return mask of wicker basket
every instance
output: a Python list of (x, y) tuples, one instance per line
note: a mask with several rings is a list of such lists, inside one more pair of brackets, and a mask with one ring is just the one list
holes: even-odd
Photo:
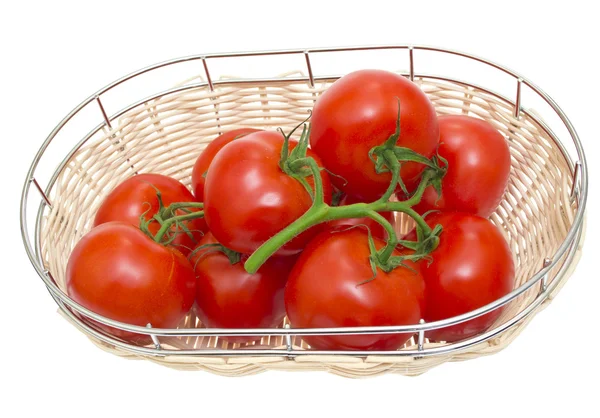
[[(31, 261), (59, 306), (59, 311), (101, 348), (120, 356), (147, 359), (176, 369), (201, 369), (224, 375), (247, 375), (270, 369), (323, 370), (350, 377), (368, 376), (389, 372), (417, 375), (443, 362), (469, 359), (497, 352), (508, 345), (538, 312), (549, 303), (573, 271), (579, 257), (583, 239), (587, 176), (585, 158), (577, 135), (566, 117), (552, 100), (534, 85), (508, 69), (476, 57), (437, 48), (393, 46), (261, 52), (188, 57), (159, 64), (126, 76), (91, 96), (66, 117), (50, 135), (35, 158), (25, 184), (21, 206), (23, 239)], [(189, 186), (191, 169), (198, 154), (220, 132), (240, 127), (281, 128), (289, 129), (305, 119), (314, 102), (339, 76), (324, 76), (313, 71), (312, 56), (380, 51), (406, 54), (408, 71), (402, 73), (416, 82), (428, 95), (439, 114), (463, 113), (488, 120), (507, 138), (512, 156), (512, 169), (507, 193), (501, 205), (491, 218), (509, 242), (516, 264), (515, 291), (506, 297), (477, 311), (439, 323), (387, 328), (387, 332), (412, 330), (416, 336), (397, 352), (356, 353), (352, 352), (313, 352), (301, 339), (302, 330), (282, 326), (251, 345), (230, 344), (218, 338), (227, 330), (205, 330), (192, 313), (180, 324), (179, 330), (146, 330), (153, 338), (154, 345), (142, 347), (114, 339), (82, 322), (75, 312), (118, 327), (143, 332), (141, 328), (111, 321), (81, 307), (65, 294), (65, 269), (70, 252), (79, 239), (89, 230), (95, 213), (104, 196), (121, 181), (139, 172), (154, 172), (172, 176)], [(478, 63), (509, 77), (516, 92), (514, 101), (490, 89), (438, 74), (434, 76), (415, 72), (415, 58), (421, 51)], [(110, 117), (104, 108), (105, 97), (143, 75), (191, 63), (196, 64), (202, 75), (190, 78), (172, 88), (158, 92), (147, 84), (137, 101)], [(306, 65), (304, 70), (272, 78), (211, 78), (209, 66), (221, 59), (276, 59), (283, 56), (299, 56)], [(71, 145), (79, 141), (60, 164), (43, 189), (36, 177), (36, 170), (50, 143), (75, 117), (93, 108), (95, 122), (85, 128), (96, 126), (88, 135), (68, 137)], [(482, 335), (455, 344), (434, 344), (423, 338), (424, 330), (470, 318), (501, 306), (506, 308), (491, 330)], [(549, 125), (537, 113), (522, 106), (525, 88), (541, 99), (566, 131), (562, 144)], [(407, 220), (398, 218), (395, 226), (402, 233), (410, 226)], [(34, 217), (35, 221), (34, 235), (30, 237), (28, 224)], [(363, 329), (338, 329), (337, 332), (370, 332)], [(39, 195), (30, 195), (31, 188), (38, 188)], [(249, 330), (266, 334), (270, 330)], [(39, 207), (33, 197), (39, 197)]]

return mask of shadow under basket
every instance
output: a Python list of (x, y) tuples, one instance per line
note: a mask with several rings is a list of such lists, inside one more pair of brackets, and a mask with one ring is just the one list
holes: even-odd
[[(106, 319), (92, 314), (70, 299), (65, 292), (65, 271), (69, 255), (77, 242), (88, 231), (101, 200), (120, 182), (138, 173), (158, 173), (174, 177), (189, 186), (192, 166), (203, 148), (220, 133), (242, 127), (290, 130), (306, 118), (315, 101), (339, 76), (319, 76), (312, 69), (310, 57), (341, 50), (283, 51), (304, 57), (307, 65), (303, 72), (294, 72), (271, 78), (210, 78), (209, 63), (224, 58), (236, 58), (240, 54), (190, 57), (153, 66), (132, 74), (106, 87), (82, 103), (52, 133), (34, 160), (26, 181), (21, 206), (21, 222), (26, 251), (64, 316), (101, 348), (116, 355), (148, 360), (177, 369), (204, 370), (223, 375), (235, 376), (253, 374), (270, 369), (287, 370), (323, 370), (349, 377), (369, 376), (390, 372), (416, 376), (445, 361), (465, 360), (498, 352), (509, 344), (539, 311), (546, 307), (572, 273), (580, 256), (585, 227), (584, 212), (587, 189), (587, 170), (580, 142), (567, 118), (547, 95), (525, 79), (498, 65), (454, 51), (399, 45), (391, 48), (410, 51), (409, 71), (403, 74), (417, 83), (428, 96), (439, 114), (465, 114), (486, 120), (500, 131), (509, 143), (512, 159), (510, 181), (502, 203), (491, 218), (509, 243), (516, 265), (514, 292), (488, 309), (504, 305), (503, 314), (485, 334), (453, 344), (431, 343), (422, 336), (430, 324), (413, 324), (414, 335), (401, 350), (393, 352), (314, 352), (302, 339), (299, 330), (286, 327), (287, 320), (272, 334), (252, 344), (232, 344), (209, 334), (191, 311), (178, 328), (191, 335), (178, 335), (170, 330), (156, 330), (152, 344), (139, 346), (118, 340), (93, 328), (80, 317), (91, 316), (104, 323)], [(413, 52), (423, 49), (483, 63), (514, 78), (517, 95), (511, 100), (491, 90), (448, 77), (419, 74), (414, 72)], [(201, 62), (202, 77), (193, 77), (166, 91), (149, 91), (145, 97), (108, 118), (102, 98), (113, 89), (144, 74), (191, 61)], [(46, 147), (69, 122), (73, 115), (88, 107), (96, 107), (99, 125), (83, 138), (73, 138), (76, 145), (58, 166), (44, 190), (36, 178), (36, 169)], [(573, 156), (537, 112), (525, 109), (521, 103), (521, 89), (526, 86), (542, 97), (567, 128), (569, 144), (576, 149)], [(34, 234), (31, 238), (27, 224), (27, 210), (35, 204), (28, 194), (34, 187), (41, 193)], [(399, 233), (406, 233), (413, 222), (398, 215), (395, 226)], [(257, 57), (275, 57), (283, 53), (270, 51), (246, 54)]]

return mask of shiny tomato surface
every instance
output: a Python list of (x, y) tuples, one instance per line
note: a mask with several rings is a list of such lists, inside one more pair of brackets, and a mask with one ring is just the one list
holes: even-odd
[[(374, 279), (369, 260), (368, 234), (361, 228), (341, 231), (327, 230), (315, 237), (301, 254), (289, 277), (285, 292), (285, 301), (287, 314), (293, 327), (301, 328), (381, 326), (417, 324), (422, 317), (424, 306), (424, 282), (415, 264), (407, 262), (409, 268), (399, 267), (388, 273), (378, 269)], [(325, 350), (394, 350), (402, 346), (412, 335), (408, 334), (308, 336), (303, 337), (313, 348)], [(385, 245), (383, 241), (375, 239), (377, 249)], [(393, 255), (401, 255), (395, 251)]]
[[(215, 328), (268, 328), (275, 327), (281, 323), (285, 315), (284, 298), (284, 287), (296, 257), (270, 257), (255, 274), (246, 273), (243, 264), (248, 256), (243, 256), (234, 265), (225, 254), (207, 247), (194, 254), (191, 260), (197, 276), (196, 311), (199, 318), (205, 326)], [(233, 342), (248, 342), (261, 338), (245, 337), (222, 337), (226, 340)], [(207, 233), (198, 246), (218, 243), (211, 233)]]
[[(284, 138), (280, 132), (262, 131), (249, 134), (230, 143), (218, 153), (212, 163), (206, 179), (204, 192), (206, 221), (215, 238), (226, 247), (241, 253), (249, 254), (256, 250), (260, 245), (304, 214), (312, 205), (312, 197), (300, 182), (282, 171), (279, 164)], [(300, 252), (307, 243), (322, 227), (317, 226), (300, 234), (278, 251), (277, 255), (290, 255)], [(332, 189), (327, 171), (321, 170), (325, 201), (330, 204)], [(309, 149), (307, 155), (313, 157), (321, 165), (319, 157)], [(294, 149), (298, 142), (290, 141), (289, 148)], [(312, 176), (305, 179), (312, 185)]]
[(442, 193), (441, 198), (431, 186), (426, 189), (422, 200), (414, 209), (421, 213), (431, 210), (457, 211), (470, 213), (485, 217), (489, 216), (496, 210), (505, 192), (509, 179), (511, 164), (510, 152), (506, 139), (490, 124), (483, 120), (463, 115), (448, 115), (439, 117), (440, 139), (439, 154), (448, 161), (448, 170), (442, 181)]
[[(472, 214), (438, 212), (427, 217), (426, 221), (431, 226), (441, 224), (443, 229), (438, 247), (431, 253), (431, 260), (419, 261), (420, 271), (426, 283), (426, 307), (424, 319), (429, 322), (445, 319), (466, 313), (493, 302), (513, 290), (515, 268), (510, 248), (499, 230), (487, 219)], [(427, 332), (426, 336), (432, 340), (452, 342), (471, 337), (487, 330), (502, 312), (501, 308), (487, 314), (460, 324)], [(413, 231), (406, 239), (415, 239), (416, 235)]]
[[(159, 211), (159, 203), (157, 195), (157, 189), (161, 192), (163, 204), (167, 206), (172, 203), (179, 202), (191, 202), (196, 203), (196, 199), (186, 187), (174, 178), (158, 174), (140, 174), (129, 178), (121, 183), (108, 194), (98, 209), (94, 221), (94, 227), (107, 222), (118, 221), (125, 222), (139, 227), (142, 214), (146, 220), (150, 219)], [(176, 239), (171, 243), (183, 253), (187, 255), (202, 237), (203, 232), (207, 230), (206, 223), (203, 218), (183, 222), (193, 236), (189, 236), (180, 229), (171, 228), (170, 233), (176, 233)], [(156, 221), (149, 224), (150, 233), (156, 234), (161, 227)], [(184, 211), (177, 211), (177, 215), (184, 215)]]
[[(155, 328), (172, 328), (178, 325), (191, 308), (195, 297), (195, 274), (190, 262), (175, 248), (156, 243), (134, 226), (121, 222), (108, 222), (94, 228), (77, 243), (69, 258), (66, 274), (67, 293), (74, 300), (94, 312), (111, 319), (133, 325), (144, 326), (150, 324)], [(133, 340), (145, 340), (142, 336), (95, 323), (99, 327), (118, 337)]]
[(203, 201), (205, 177), (211, 163), (217, 153), (225, 146), (236, 139), (238, 139), (250, 133), (259, 131), (258, 129), (246, 128), (240, 128), (223, 133), (209, 143), (197, 159), (192, 170), (192, 177), (191, 181), (193, 194), (199, 201)]
[[(395, 132), (398, 116), (398, 106), (400, 106), (400, 134), (396, 145), (409, 148), (418, 153), (430, 158), (438, 145), (439, 131), (435, 109), (425, 94), (413, 83), (401, 75), (383, 70), (359, 70), (344, 76), (331, 85), (316, 101), (311, 118), (312, 127), (310, 139), (311, 147), (321, 158), (325, 167), (339, 177), (332, 176), (332, 182), (339, 189), (366, 202), (374, 201), (385, 193), (391, 180), (390, 173), (377, 174), (373, 163), (369, 157), (369, 152), (373, 147), (381, 145)], [(417, 184), (424, 165), (412, 162), (408, 162), (401, 165), (401, 178), (410, 190)]]

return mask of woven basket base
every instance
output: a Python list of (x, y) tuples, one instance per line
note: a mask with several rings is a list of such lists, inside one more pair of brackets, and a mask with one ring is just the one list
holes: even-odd
[[(141, 355), (129, 353), (91, 337), (90, 340), (101, 349), (115, 355), (132, 360), (148, 360), (160, 365), (179, 370), (200, 370), (223, 376), (234, 377), (258, 374), (270, 370), (301, 371), (323, 371), (349, 378), (361, 378), (393, 373), (408, 376), (418, 376), (446, 362), (455, 362), (468, 360), (497, 353), (509, 345), (527, 326), (536, 315), (547, 307), (572, 275), (580, 260), (586, 232), (586, 219), (584, 218), (582, 235), (570, 266), (559, 283), (547, 299), (542, 303), (529, 315), (517, 324), (491, 339), (471, 347), (466, 351), (445, 355), (418, 358), (394, 356), (378, 356), (358, 357), (350, 355), (346, 356), (315, 356), (305, 355), (294, 358), (281, 356), (255, 357), (242, 356), (238, 357), (190, 356), (178, 356), (174, 355), (162, 356)], [(58, 313), (75, 326), (74, 322), (59, 309)]]
[[(272, 129), (278, 127), (288, 130), (304, 120), (317, 97), (333, 83), (334, 79), (320, 82), (313, 87), (296, 81), (281, 81), (259, 84), (219, 85), (214, 91), (204, 88), (186, 90), (150, 101), (128, 111), (113, 124), (112, 130), (102, 131), (77, 149), (59, 174), (50, 196), (54, 207), (44, 215), (40, 234), (41, 254), (45, 266), (64, 291), (64, 273), (69, 254), (76, 243), (91, 227), (90, 222), (104, 196), (119, 183), (137, 172), (154, 172), (172, 176), (189, 186), (191, 169), (199, 152), (220, 132), (244, 126)], [(416, 79), (440, 114), (466, 114), (489, 121), (507, 138), (512, 158), (511, 176), (505, 197), (497, 211), (490, 218), (507, 239), (516, 263), (515, 287), (521, 286), (541, 268), (544, 258), (554, 254), (566, 237), (577, 209), (570, 197), (572, 182), (571, 168), (560, 148), (529, 112), (523, 111), (519, 117), (514, 117), (514, 106), (485, 91), (459, 83)], [(236, 376), (252, 374), (267, 370), (322, 370), (348, 377), (370, 376), (390, 372), (408, 375), (418, 375), (444, 362), (465, 360), (498, 352), (509, 344), (525, 327), (537, 312), (545, 308), (572, 272), (580, 256), (581, 240), (575, 258), (549, 298), (523, 320), (492, 339), (450, 354), (414, 358), (403, 356), (342, 356), (252, 357), (242, 356), (229, 358), (201, 356), (201, 348), (208, 346), (215, 348), (228, 344), (214, 338), (196, 337), (178, 340), (182, 348), (199, 349), (199, 356), (168, 355), (164, 356), (137, 355), (92, 339), (101, 348), (116, 355), (129, 358), (143, 358), (165, 366), (183, 370), (204, 370), (221, 375)], [(532, 288), (509, 303), (496, 323), (500, 325), (514, 317), (537, 298), (538, 290)], [(284, 348), (282, 337), (264, 339), (260, 344), (275, 348)], [(564, 256), (548, 274), (548, 284), (552, 284), (564, 260)], [(400, 218), (396, 226), (399, 233), (406, 232), (411, 224)], [(306, 344), (296, 337), (293, 342), (295, 348), (306, 349)], [(189, 316), (184, 326), (202, 326)], [(436, 345), (426, 341), (425, 349)], [(414, 338), (407, 345), (414, 347)]]

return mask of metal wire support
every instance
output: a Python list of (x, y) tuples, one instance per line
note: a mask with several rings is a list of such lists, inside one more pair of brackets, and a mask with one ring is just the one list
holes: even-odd
[(570, 195), (570, 197), (572, 201), (579, 198), (579, 193), (580, 193), (579, 189), (579, 184), (581, 175), (582, 165), (581, 161), (577, 161), (575, 164), (573, 174), (573, 180), (572, 187)]
[[(540, 294), (544, 293), (547, 289), (547, 284), (549, 272), (546, 272), (542, 277), (540, 281), (540, 288), (539, 292)], [(552, 264), (552, 260), (549, 258), (545, 258), (543, 264), (543, 269), (547, 268)]]
[[(424, 330), (420, 330), (418, 333), (418, 338), (417, 347), (418, 351), (423, 351), (424, 345), (424, 336), (425, 332)], [(423, 325), (424, 323), (425, 325), (425, 321), (424, 319), (420, 319), (419, 324)]]
[(517, 81), (516, 100), (515, 98), (514, 116), (517, 120), (518, 119), (520, 114), (521, 108), (521, 92), (523, 80), (522, 78), (518, 78)]
[(305, 52), (304, 50), (304, 55), (307, 67), (309, 79), (310, 86), (313, 87), (315, 86), (313, 73), (308, 50), (306, 50)]
[[(150, 334), (151, 339), (153, 343), (157, 350), (161, 350), (162, 348), (157, 336), (153, 334)], [(150, 329), (152, 328), (152, 325), (149, 323), (145, 326)]]
[[(112, 125), (110, 119), (107, 114), (104, 107), (99, 95), (98, 95), (94, 98), (98, 105), (105, 123), (106, 128), (110, 130), (112, 130)], [(129, 158), (127, 158), (127, 162), (130, 163), (130, 167), (133, 171), (135, 175), (139, 174), (131, 162)], [(120, 141), (116, 139), (115, 144), (115, 145), (119, 145)], [(114, 139), (117, 137), (114, 133), (110, 136)]]
[(47, 206), (51, 209), (52, 209), (52, 204), (48, 197), (41, 187), (36, 179), (32, 177), (30, 181), (34, 184), (36, 188), (42, 197)]
[[(212, 79), (208, 68), (206, 56), (201, 57), (201, 58), (204, 69), (207, 82), (209, 88), (211, 92), (214, 92), (214, 84)], [(222, 134), (220, 122), (219, 111), (219, 105), (215, 102), (215, 98), (211, 96), (211, 100), (216, 103), (213, 104), (215, 110), (216, 122), (217, 120), (218, 134), (220, 135)]]
[[(290, 334), (286, 334), (285, 337), (286, 348), (288, 352), (291, 352), (293, 348), (292, 343), (292, 339)], [(290, 324), (287, 324), (283, 327), (287, 330), (291, 329), (290, 328)]]
[(101, 101), (100, 96), (96, 96), (95, 99), (99, 107), (104, 120), (106, 125), (109, 129), (112, 129), (112, 126), (109, 118)]
[(214, 91), (214, 87), (206, 61), (206, 57), (201, 57), (202, 61), (208, 85), (211, 92)]
[(408, 49), (409, 53), (409, 77), (410, 81), (414, 81), (414, 49), (411, 45)]
[[(451, 353), (489, 339), (518, 323), (532, 313), (558, 285), (573, 258), (582, 235), (588, 188), (588, 169), (582, 144), (572, 124), (552, 98), (530, 81), (509, 69), (486, 59), (453, 50), (424, 46), (400, 45), (378, 45), (338, 48), (321, 48), (195, 55), (158, 63), (122, 77), (91, 95), (68, 114), (47, 137), (34, 158), (27, 174), (20, 202), (21, 232), (25, 249), (34, 268), (65, 314), (85, 333), (99, 340), (134, 353), (162, 356), (167, 354), (188, 355), (271, 355), (293, 356), (314, 354), (325, 355), (369, 355), (377, 352), (314, 351), (292, 348), (292, 336), (319, 335), (347, 335), (409, 333), (418, 335), (417, 348), (378, 353), (387, 355), (420, 357)], [(377, 50), (409, 50), (409, 79), (444, 80), (485, 91), (508, 105), (513, 105), (515, 118), (525, 115), (538, 123), (559, 148), (566, 159), (573, 163), (573, 184), (570, 193), (577, 210), (564, 240), (555, 253), (544, 260), (543, 267), (524, 283), (507, 295), (474, 311), (439, 321), (400, 326), (308, 329), (286, 327), (282, 329), (210, 329), (206, 328), (164, 329), (131, 325), (109, 319), (87, 309), (70, 298), (56, 283), (50, 271), (46, 269), (42, 255), (35, 248), (41, 248), (40, 227), (44, 212), (53, 208), (49, 196), (59, 175), (76, 151), (100, 130), (106, 127), (112, 129), (111, 123), (132, 109), (169, 94), (206, 87), (213, 93), (216, 86), (253, 82), (257, 84), (281, 81), (307, 83), (313, 87), (317, 81), (334, 81), (340, 75), (321, 75), (311, 61), (311, 56), (346, 51), (373, 51)], [(485, 64), (512, 77), (517, 83), (516, 97), (512, 100), (483, 87), (437, 74), (414, 73), (414, 50), (421, 50), (456, 56)], [(106, 92), (143, 74), (190, 61), (202, 61), (207, 82), (192, 83), (157, 92), (125, 107), (109, 117), (100, 98)], [(307, 76), (280, 78), (212, 80), (206, 61), (223, 58), (277, 56), (281, 55), (304, 56), (308, 72)], [(427, 331), (461, 323), (486, 314), (507, 304), (539, 284), (540, 292), (532, 302), (512, 318), (481, 335), (457, 343), (430, 347), (425, 345), (425, 335)], [(90, 104), (99, 107), (104, 122), (78, 142), (60, 164), (48, 183), (45, 192), (36, 180), (36, 170), (49, 145), (71, 119)], [(161, 347), (159, 336), (273, 336), (284, 335), (285, 349), (216, 349), (198, 348), (187, 350), (171, 348), (164, 340)], [(575, 147), (576, 155), (573, 159), (566, 148), (541, 119), (522, 107), (522, 86), (526, 86), (550, 106), (564, 125)], [(113, 328), (151, 336), (154, 347), (142, 347), (126, 343), (90, 326), (86, 318)], [(30, 236), (27, 214), (32, 205), (29, 196), (32, 183), (44, 200), (39, 205), (34, 238)], [(552, 268), (554, 279), (549, 283), (549, 272)], [(218, 118), (218, 109), (214, 107)]]
[(55, 283), (55, 280), (50, 271), (46, 270), (44, 270), (43, 273), (45, 275), (54, 283)]

